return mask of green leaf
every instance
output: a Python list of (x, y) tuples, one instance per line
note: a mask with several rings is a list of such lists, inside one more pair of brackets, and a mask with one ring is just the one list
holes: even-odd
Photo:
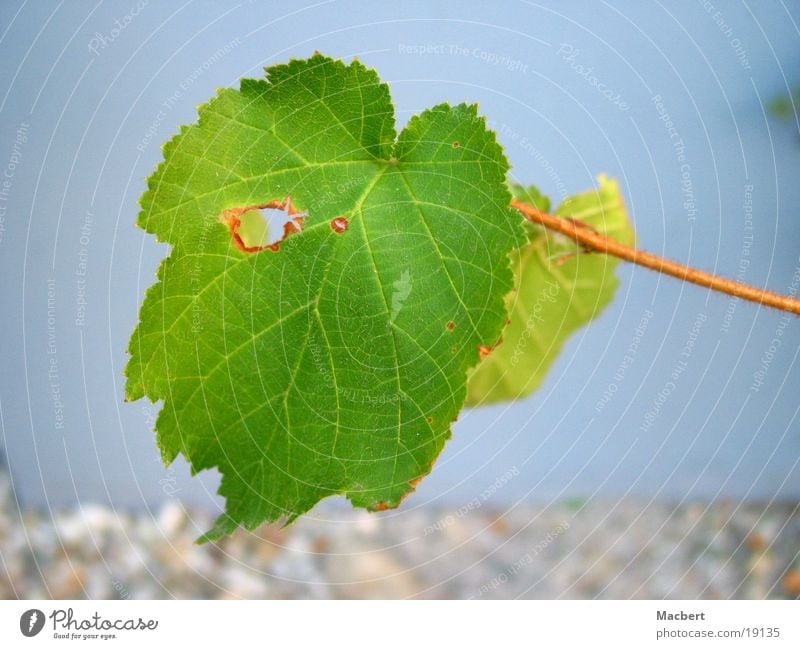
[[(514, 255), (515, 289), (507, 298), (511, 319), (503, 334), (503, 340), (474, 371), (469, 381), (467, 405), (481, 405), (520, 398), (531, 393), (542, 383), (550, 367), (570, 335), (598, 315), (612, 299), (618, 283), (614, 273), (618, 260), (610, 256), (577, 250), (573, 240), (529, 224), (530, 241)], [(625, 244), (632, 244), (634, 237), (617, 181), (599, 175), (598, 188), (567, 199), (556, 210), (555, 215), (574, 218)], [(545, 211), (550, 204), (536, 189), (511, 186), (515, 197)]]
[[(549, 212), (551, 205), (550, 198), (541, 193), (537, 187), (532, 185), (525, 187), (515, 183), (510, 184), (512, 195), (517, 199), (531, 205), (542, 212)], [(525, 220), (526, 225), (531, 222)], [(530, 224), (535, 227), (535, 224)]]
[[(164, 401), (156, 423), (158, 443), (167, 464), (182, 452), (195, 472), (216, 466), (223, 475), (220, 490), (227, 508), (205, 540), (217, 537), (241, 525), (251, 529), (263, 521), (291, 521), (326, 496), (344, 494), (357, 506), (378, 510), (395, 506), (432, 467), (466, 398), (466, 376), (479, 360), (479, 347), (497, 340), (507, 316), (504, 298), (513, 285), (509, 254), (522, 239), (519, 213), (509, 208), (506, 158), (474, 106), (437, 106), (414, 117), (397, 137), (388, 87), (360, 63), (345, 64), (317, 55), (267, 69), (267, 80), (243, 79), (239, 90), (225, 89), (199, 110), (199, 123), (186, 127), (164, 147), (164, 160), (149, 180), (137, 223), (172, 247), (144, 301), (129, 348), (126, 397)], [(250, 208), (288, 206), (295, 208), (284, 239), (270, 250), (238, 241), (237, 219)]]

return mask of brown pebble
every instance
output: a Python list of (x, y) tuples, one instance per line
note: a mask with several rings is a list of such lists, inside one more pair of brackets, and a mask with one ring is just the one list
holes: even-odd
[(794, 568), (787, 571), (783, 577), (782, 584), (785, 592), (790, 595), (795, 596), (800, 595), (800, 569), (794, 569)]
[(748, 535), (745, 540), (745, 544), (748, 549), (753, 552), (763, 551), (767, 546), (766, 541), (762, 535), (756, 532), (755, 532)]
[(497, 517), (490, 523), (489, 528), (494, 532), (499, 535), (504, 537), (508, 535), (510, 531), (510, 526), (506, 520), (501, 517)]

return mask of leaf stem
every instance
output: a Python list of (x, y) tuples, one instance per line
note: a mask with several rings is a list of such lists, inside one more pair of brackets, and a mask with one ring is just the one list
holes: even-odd
[(717, 291), (746, 300), (774, 308), (800, 315), (800, 300), (730, 280), (687, 266), (674, 262), (620, 243), (595, 231), (592, 227), (574, 219), (558, 217), (540, 211), (532, 206), (517, 200), (512, 200), (511, 206), (515, 208), (528, 220), (565, 235), (590, 250), (614, 256), (629, 262)]

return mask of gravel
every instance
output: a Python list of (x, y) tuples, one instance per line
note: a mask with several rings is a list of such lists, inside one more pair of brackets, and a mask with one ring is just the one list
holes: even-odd
[(157, 512), (130, 512), (99, 505), (82, 505), (50, 512), (18, 511), (7, 476), (0, 474), (0, 598), (486, 598), (800, 598), (800, 504), (696, 503), (675, 506), (632, 501), (522, 505), (507, 511), (466, 507), (450, 511), (422, 507), (370, 514), (336, 505), (320, 507), (290, 527), (264, 526), (250, 533), (242, 531), (216, 544), (197, 545), (194, 541), (213, 522), (214, 512), (185, 508), (176, 500), (167, 501)]

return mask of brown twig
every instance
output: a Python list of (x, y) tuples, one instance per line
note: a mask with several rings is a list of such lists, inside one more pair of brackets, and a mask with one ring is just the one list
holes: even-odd
[(625, 245), (596, 232), (591, 228), (571, 218), (562, 218), (541, 212), (530, 205), (513, 199), (511, 205), (523, 214), (528, 220), (560, 233), (572, 239), (588, 249), (610, 255), (695, 284), (763, 305), (800, 315), (800, 300), (792, 298), (716, 276), (657, 256)]

